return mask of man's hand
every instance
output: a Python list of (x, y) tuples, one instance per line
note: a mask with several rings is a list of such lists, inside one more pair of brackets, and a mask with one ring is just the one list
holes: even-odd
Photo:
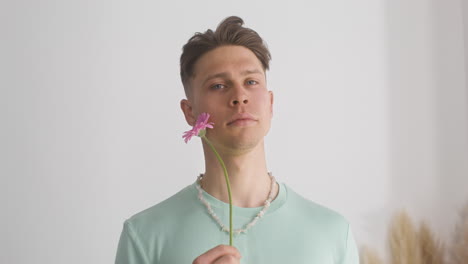
[(227, 245), (218, 245), (199, 256), (194, 260), (192, 264), (239, 264), (241, 256), (239, 251), (234, 247)]

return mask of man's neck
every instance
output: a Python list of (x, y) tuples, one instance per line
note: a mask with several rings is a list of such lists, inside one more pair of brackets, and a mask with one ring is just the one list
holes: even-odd
[[(231, 191), (233, 205), (240, 207), (259, 207), (263, 206), (265, 201), (268, 197), (271, 187), (271, 179), (268, 174), (265, 157), (263, 142), (253, 149), (240, 155), (232, 155), (224, 153), (220, 153), (226, 166), (229, 176)], [(206, 171), (202, 181), (202, 187), (206, 192), (225, 203), (229, 203), (229, 197), (224, 173), (222, 167), (211, 149), (204, 144), (205, 162)], [(278, 191), (278, 183), (273, 186), (273, 198), (276, 198)]]

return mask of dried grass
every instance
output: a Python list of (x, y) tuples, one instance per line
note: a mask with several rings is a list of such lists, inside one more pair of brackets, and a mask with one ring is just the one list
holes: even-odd
[(417, 232), (414, 227), (413, 223), (411, 219), (405, 211), (401, 211), (395, 215), (392, 221), (389, 233), (389, 241), (391, 252), (391, 260), (393, 264), (423, 264), (421, 260), (421, 256), (418, 236)]
[[(446, 263), (455, 264), (468, 264), (468, 202), (462, 209), (459, 214), (460, 218), (456, 226), (453, 242), (450, 248), (446, 248), (440, 239), (436, 238), (429, 226), (426, 222), (422, 222), (418, 231), (407, 213), (403, 210), (395, 214), (390, 226), (389, 233), (390, 256), (392, 264), (442, 264)], [(362, 247), (360, 256), (361, 264), (382, 264), (384, 263), (375, 251), (367, 247)], [(448, 254), (449, 259), (446, 259), (446, 253)]]
[(419, 243), (422, 263), (427, 264), (444, 264), (444, 247), (440, 240), (435, 238), (434, 234), (429, 227), (427, 223), (423, 222), (420, 227), (418, 235), (419, 239)]
[(383, 264), (383, 262), (379, 257), (376, 251), (367, 247), (363, 247), (361, 250), (360, 259), (360, 263), (363, 264)]
[(461, 211), (459, 215), (460, 219), (456, 226), (455, 231), (454, 237), (453, 244), (451, 248), (451, 263), (456, 264), (468, 264), (468, 202)]

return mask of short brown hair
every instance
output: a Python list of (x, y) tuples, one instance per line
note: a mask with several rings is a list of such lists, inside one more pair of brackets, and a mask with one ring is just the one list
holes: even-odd
[(194, 75), (194, 66), (197, 60), (204, 54), (218, 47), (228, 45), (234, 45), (246, 47), (253, 52), (262, 64), (264, 71), (269, 70), (269, 62), (271, 59), (271, 55), (266, 44), (258, 34), (258, 33), (251, 29), (242, 26), (244, 23), (240, 17), (234, 16), (230, 16), (223, 20), (218, 26), (214, 32), (209, 29), (203, 33), (198, 32), (193, 35), (183, 47), (183, 51), (180, 60), (180, 73), (186, 96), (189, 94), (189, 79)]

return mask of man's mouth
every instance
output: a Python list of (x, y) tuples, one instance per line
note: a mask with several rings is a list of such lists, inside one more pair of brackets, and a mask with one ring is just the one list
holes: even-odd
[(228, 122), (227, 126), (232, 125), (242, 126), (251, 124), (257, 122), (257, 121), (251, 114), (247, 113), (241, 113), (234, 115), (232, 119)]

